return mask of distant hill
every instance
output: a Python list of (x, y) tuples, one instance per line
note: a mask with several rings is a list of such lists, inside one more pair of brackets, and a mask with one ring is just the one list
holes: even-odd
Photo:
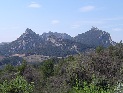
[(77, 35), (79, 36), (72, 37), (69, 35), (65, 33), (60, 33), (54, 32), (44, 33), (41, 35), (37, 34), (30, 29), (28, 27), (25, 32), (16, 40), (12, 42), (8, 43), (7, 43), (0, 45), (0, 54), (3, 55), (7, 56), (15, 54), (34, 54), (48, 56), (54, 56), (61, 57), (69, 55), (71, 55), (83, 52), (92, 48), (94, 48), (98, 46), (102, 46), (107, 47), (115, 44), (111, 39), (110, 34), (104, 31), (98, 29), (94, 27), (92, 27), (91, 30), (88, 31), (82, 34)]

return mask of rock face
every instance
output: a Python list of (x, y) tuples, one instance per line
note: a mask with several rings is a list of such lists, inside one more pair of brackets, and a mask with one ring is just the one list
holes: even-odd
[(22, 53), (31, 51), (31, 50), (36, 48), (36, 44), (38, 47), (42, 41), (41, 42), (40, 36), (31, 30), (32, 29), (27, 28), (25, 32), (26, 33), (24, 33), (16, 40), (10, 43), (9, 46), (10, 46), (9, 51), (11, 53)]
[(5, 45), (10, 43), (8, 42), (2, 42), (1, 44), (0, 42), (0, 46)]
[(116, 44), (112, 41), (110, 34), (104, 31), (97, 29), (99, 28), (93, 27), (92, 26), (91, 30), (88, 31), (84, 33), (77, 35), (79, 36), (74, 37), (75, 41), (83, 43), (83, 44), (92, 45), (96, 47), (99, 46), (107, 47), (111, 45), (112, 45)]
[(18, 54), (34, 54), (48, 56), (57, 56), (57, 57), (70, 55), (72, 54), (76, 54), (97, 46), (102, 46), (107, 47), (114, 44), (114, 43), (111, 39), (110, 34), (104, 31), (98, 29), (94, 27), (92, 27), (91, 30), (88, 31), (75, 37), (74, 38), (67, 34), (63, 33), (59, 33), (55, 32), (56, 33), (51, 32), (47, 33), (43, 33), (42, 35), (39, 35), (32, 31), (31, 29), (27, 28), (25, 32), (16, 40), (12, 42), (1, 45), (0, 46), (0, 55), (9, 56), (9, 55)]
[(32, 31), (31, 29), (27, 28), (25, 32), (26, 33), (24, 33), (16, 40), (10, 43), (5, 46), (4, 45), (0, 47), (0, 51), (1, 55), (4, 55), (8, 56), (6, 55), (21, 54), (34, 54), (48, 56), (65, 56), (78, 53), (83, 51), (89, 48), (90, 48), (90, 46), (76, 42), (68, 38), (72, 38), (69, 35), (65, 34), (55, 33), (51, 32), (43, 34), (41, 36)]
[(53, 32), (49, 31), (49, 33), (44, 33), (40, 36), (44, 39), (46, 39), (50, 36), (55, 36), (55, 37), (63, 39), (67, 39), (72, 40), (73, 38), (69, 35), (65, 33), (61, 33)]

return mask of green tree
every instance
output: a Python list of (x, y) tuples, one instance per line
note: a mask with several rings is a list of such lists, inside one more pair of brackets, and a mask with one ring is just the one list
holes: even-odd
[(105, 49), (101, 46), (98, 46), (96, 49), (97, 54), (98, 53), (102, 53), (104, 50)]
[(41, 68), (45, 77), (48, 77), (53, 75), (54, 73), (54, 64), (53, 59), (49, 59), (49, 60), (44, 61), (43, 66), (42, 64)]
[(28, 82), (21, 76), (17, 76), (16, 78), (11, 80), (10, 82), (6, 81), (5, 81), (1, 84), (0, 85), (0, 93), (32, 93), (33, 92), (33, 88), (34, 86), (32, 82), (32, 84), (28, 84)]
[(24, 59), (22, 63), (20, 66), (17, 67), (17, 68), (20, 73), (20, 75), (22, 75), (27, 65), (27, 63)]

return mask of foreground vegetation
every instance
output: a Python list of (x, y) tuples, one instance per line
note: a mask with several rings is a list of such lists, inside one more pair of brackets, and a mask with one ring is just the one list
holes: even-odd
[(120, 43), (115, 46), (111, 46), (108, 48), (99, 47), (94, 51), (92, 51), (77, 55), (66, 57), (68, 58), (60, 58), (62, 59), (55, 58), (49, 59), (41, 63), (39, 63), (33, 62), (33, 64), (29, 64), (24, 61), (21, 65), (17, 66), (8, 65), (7, 66), (0, 70), (0, 93), (123, 93), (123, 44), (121, 43)]

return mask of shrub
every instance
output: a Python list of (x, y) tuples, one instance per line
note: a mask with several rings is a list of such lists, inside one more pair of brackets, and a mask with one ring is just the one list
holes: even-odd
[(26, 80), (21, 76), (18, 76), (14, 79), (13, 79), (9, 82), (5, 80), (1, 85), (0, 83), (0, 92), (3, 93), (31, 93), (33, 90), (33, 86), (34, 88), (33, 84), (28, 84)]
[(45, 61), (44, 60), (43, 66), (42, 64), (41, 68), (45, 77), (48, 77), (53, 75), (54, 73), (54, 63), (52, 59), (50, 59)]
[(22, 75), (27, 65), (27, 62), (24, 60), (21, 65), (17, 67), (17, 68), (20, 73), (20, 75)]
[(101, 46), (99, 46), (96, 48), (96, 52), (99, 53), (103, 52), (104, 50), (105, 49)]
[(110, 88), (106, 90), (102, 88), (97, 86), (93, 83), (89, 84), (85, 82), (87, 81), (85, 81), (83, 87), (80, 88), (78, 85), (78, 83), (75, 84), (77, 84), (75, 88), (74, 86), (71, 91), (68, 93), (114, 93), (114, 90), (111, 88)]

